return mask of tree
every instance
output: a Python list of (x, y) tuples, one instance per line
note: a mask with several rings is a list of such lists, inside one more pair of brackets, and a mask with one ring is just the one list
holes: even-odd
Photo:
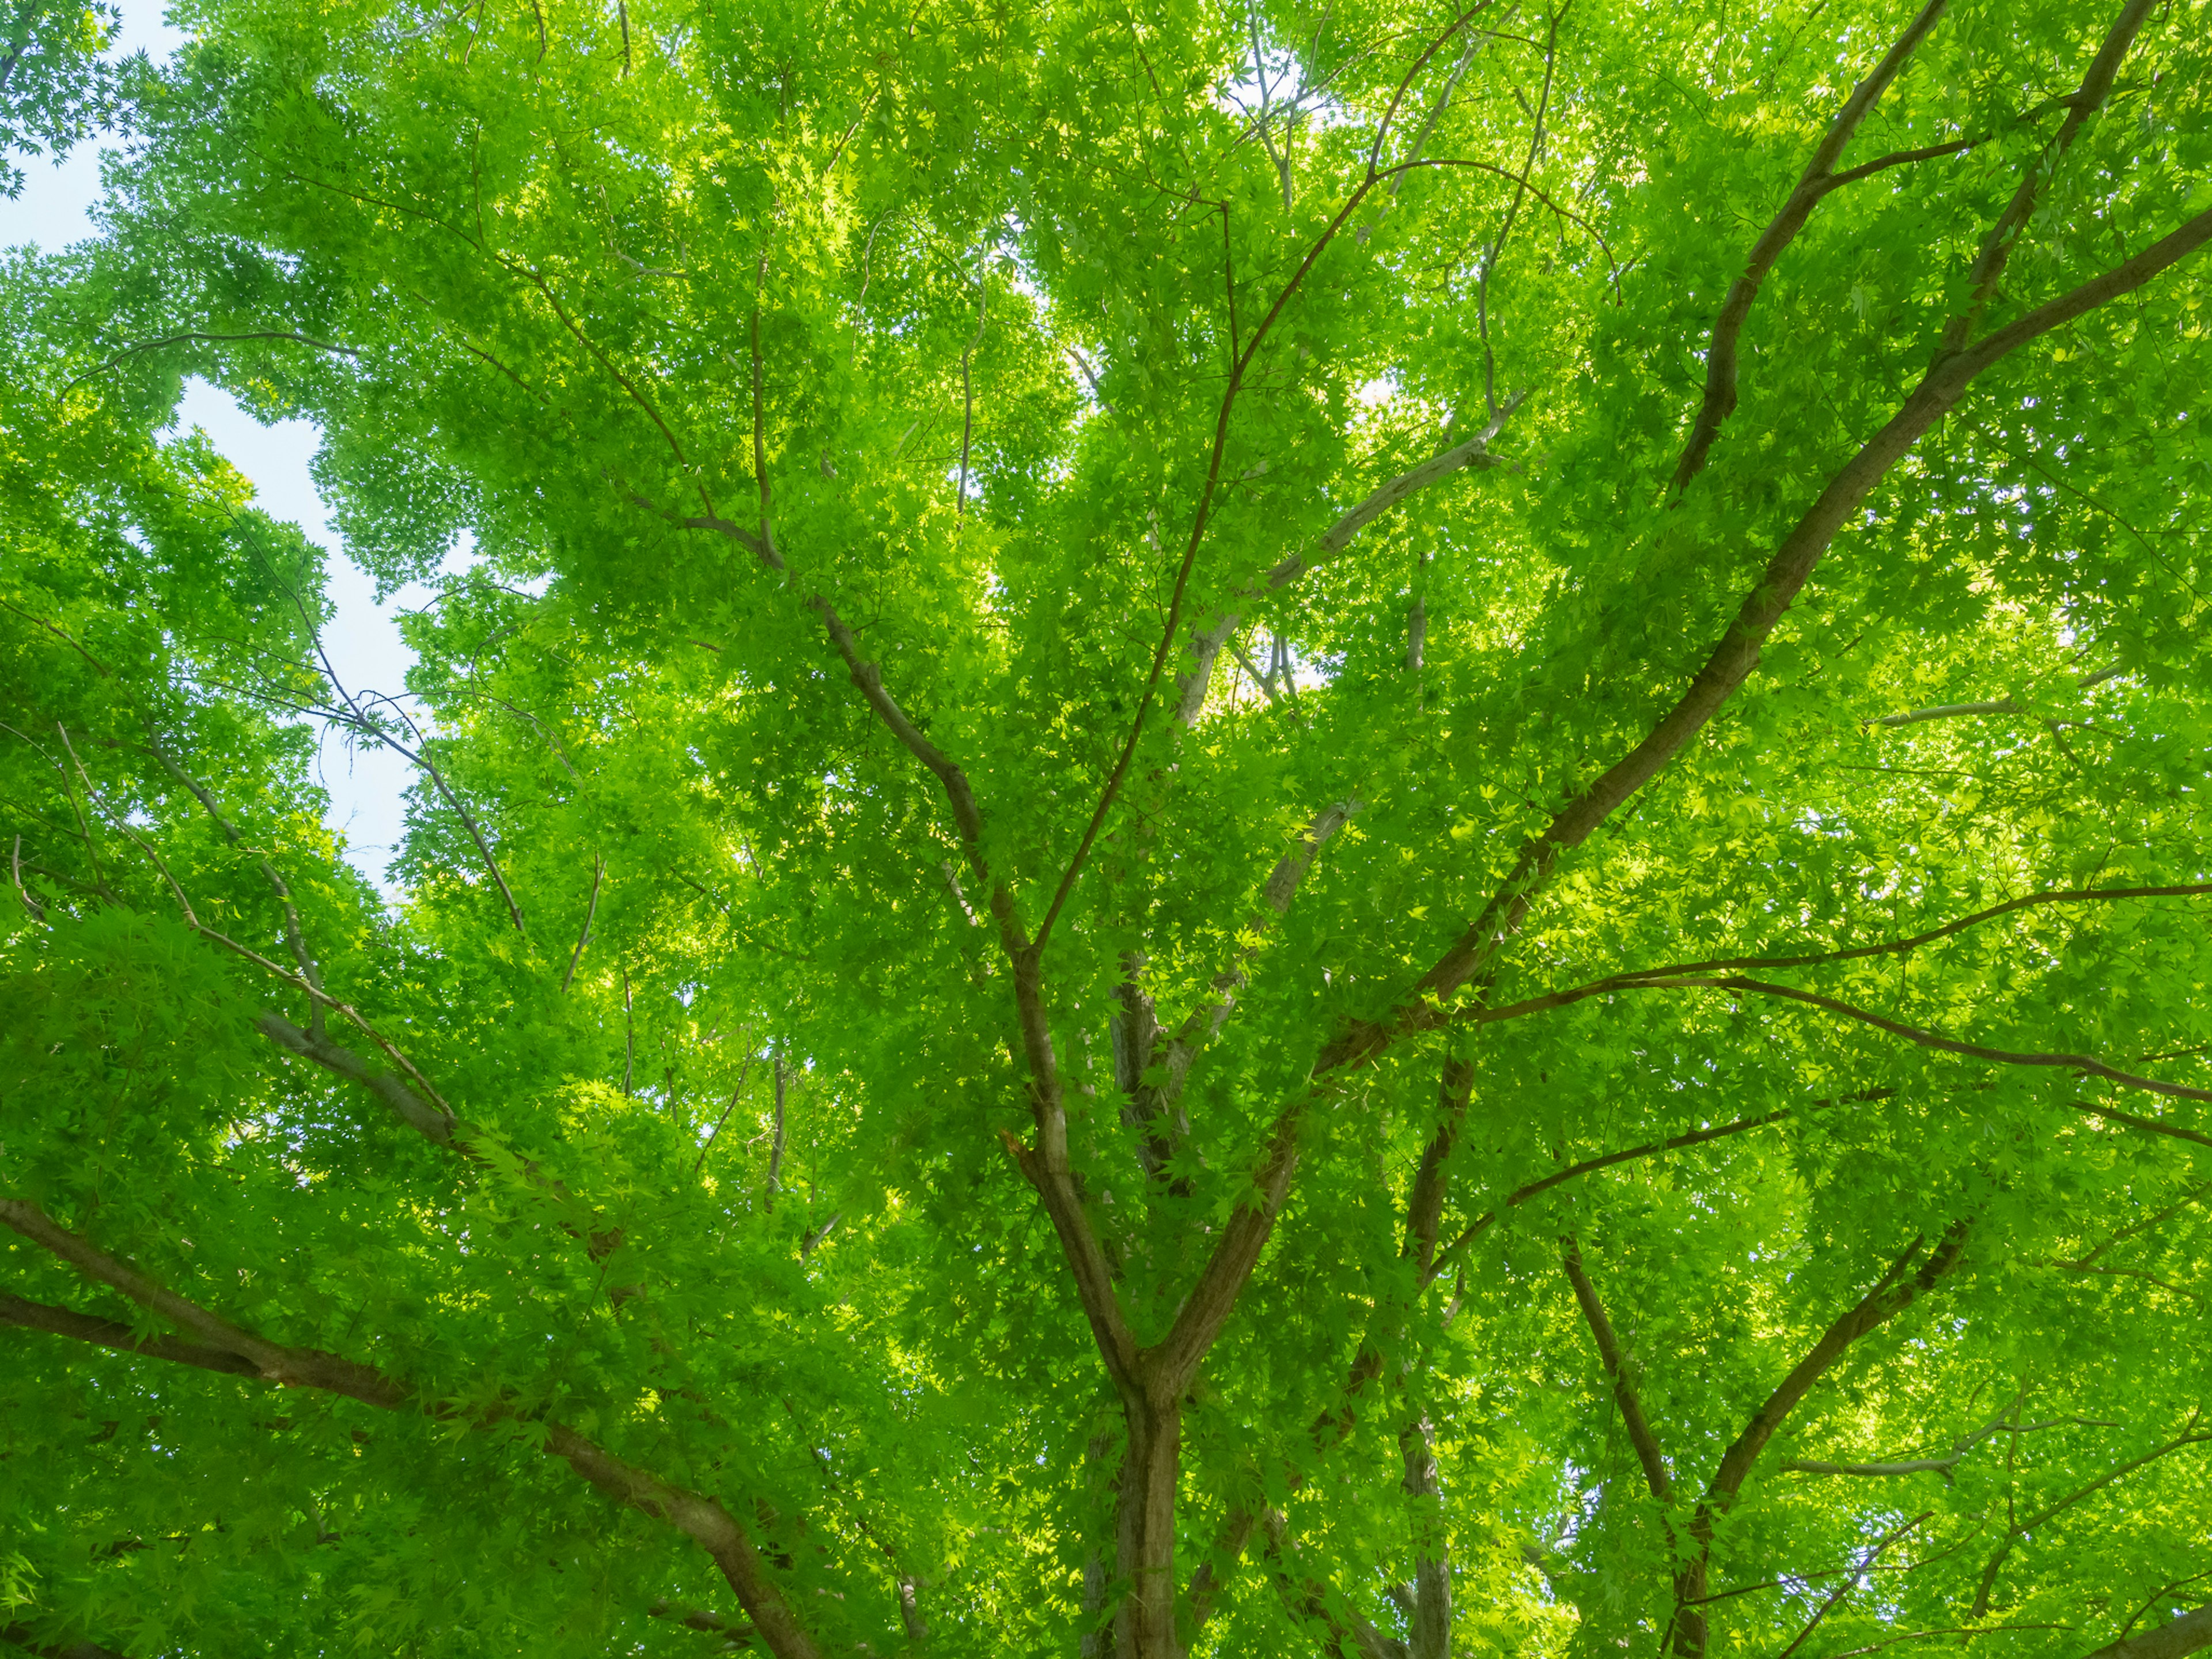
[[(1953, 1639), (1991, 1659), (2166, 1659), (2208, 1644), (2212, 1094), (2204, 519), (2211, 21), (2203, 5), (1691, 8), (1098, 7), (219, 4), (136, 100), (101, 241), (9, 267), (3, 787), (17, 907), (6, 941), (3, 1598), (18, 1647), (133, 1655), (867, 1652), (1849, 1655)], [(191, 373), (324, 428), (319, 476), (352, 551), (389, 587), (471, 555), (409, 624), (409, 697), (341, 684), (324, 659), (319, 555), (168, 415)], [(389, 907), (323, 826), (309, 720), (404, 751), (420, 773)]]
[(11, 199), (20, 195), (25, 177), (7, 154), (52, 155), (56, 161), (113, 114), (120, 72), (100, 56), (111, 40), (119, 15), (112, 5), (75, 0), (14, 0), (0, 33), (0, 195)]

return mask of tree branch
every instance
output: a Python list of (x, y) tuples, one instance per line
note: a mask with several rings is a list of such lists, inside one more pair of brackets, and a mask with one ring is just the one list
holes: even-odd
[[(502, 1406), (464, 1411), (447, 1403), (430, 1402), (379, 1370), (336, 1355), (274, 1344), (177, 1295), (21, 1200), (0, 1198), (0, 1220), (94, 1280), (110, 1286), (240, 1362), (258, 1380), (339, 1394), (384, 1410), (418, 1410), (435, 1419), (484, 1430), (515, 1417)], [(776, 1659), (822, 1659), (822, 1650), (799, 1624), (763, 1565), (745, 1530), (720, 1504), (625, 1462), (563, 1424), (532, 1418), (544, 1428), (543, 1447), (601, 1491), (648, 1516), (672, 1524), (702, 1545), (714, 1559)], [(60, 1315), (31, 1327), (112, 1346), (103, 1330), (110, 1322)], [(232, 1367), (137, 1346), (135, 1351), (222, 1370)]]
[[(2024, 712), (2017, 700), (2009, 696), (2004, 698), (1937, 706), (1877, 716), (1864, 722), (1867, 726), (1893, 728), (1924, 721), (1994, 714), (2015, 714)], [(2077, 685), (2085, 690), (2110, 680), (2125, 671), (2117, 665), (2078, 679)]]
[(2020, 1538), (2032, 1533), (2065, 1510), (2148, 1464), (2188, 1446), (2212, 1443), (2212, 1433), (2197, 1431), (2198, 1414), (2193, 1413), (2179, 1436), (2110, 1471), (2024, 1520), (2013, 1524), (1986, 1565), (1979, 1582), (1971, 1615), (1978, 1619), (1986, 1613), (1997, 1575)]
[(2182, 1614), (2162, 1626), (2133, 1638), (2116, 1641), (2087, 1656), (2087, 1659), (2181, 1659), (2212, 1644), (2212, 1603)]
[(2212, 210), (2207, 210), (2129, 259), (1990, 334), (1969, 348), (1941, 356), (1890, 420), (1835, 474), (1780, 544), (1686, 690), (1632, 749), (1572, 799), (1526, 844), (1512, 870), (1467, 930), (1415, 983), (1395, 1012), (1379, 1022), (1351, 1021), (1333, 1038), (1316, 1061), (1316, 1074), (1365, 1065), (1401, 1034), (1431, 1027), (1452, 1017), (1437, 1006), (1474, 980), (1516, 931), (1535, 895), (1547, 884), (1560, 855), (1577, 847), (1657, 774), (1710, 722), (1750, 675), (1766, 637), (1786, 612), (1836, 536), (1893, 467), (1966, 392), (1976, 377), (2021, 345), (2141, 287), (2212, 240)]
[(1585, 1272), (1578, 1246), (1571, 1235), (1562, 1237), (1563, 1263), (1578, 1304), (1596, 1344), (1603, 1367), (1613, 1387), (1615, 1399), (1652, 1496), (1663, 1506), (1672, 1506), (1674, 1496), (1671, 1477), (1658, 1443), (1643, 1411), (1628, 1370), (1626, 1358), (1594, 1286)]
[(1959, 1265), (1970, 1223), (1963, 1219), (1951, 1224), (1916, 1269), (1912, 1267), (1923, 1240), (1917, 1238), (1857, 1304), (1835, 1321), (1768, 1396), (1724, 1454), (1687, 1528), (1692, 1549), (1676, 1580), (1677, 1605), (1674, 1626), (1675, 1651), (1688, 1659), (1705, 1654), (1707, 1638), (1706, 1617), (1696, 1608), (1705, 1598), (1706, 1579), (1717, 1518), (1732, 1504), (1747, 1475), (1790, 1413), (1850, 1346), (1905, 1309)]
[(1717, 315), (1706, 356), (1706, 378), (1702, 404), (1671, 480), (1670, 489), (1679, 495), (1703, 469), (1721, 426), (1737, 404), (1738, 337), (1764, 282), (1782, 254), (1804, 227), (1819, 201), (1840, 181), (1831, 172), (1858, 128), (1944, 11), (1948, 0), (1929, 0), (1868, 76), (1856, 86), (1837, 113), (1784, 205), (1753, 246), (1743, 273), (1734, 283)]
[(2024, 172), (2013, 198), (1989, 229), (1966, 280), (1972, 294), (1966, 307), (1947, 323), (1940, 350), (1945, 354), (1962, 350), (1997, 288), (2011, 251), (2035, 209), (2040, 181), (2057, 166), (2080, 131), (2107, 98), (2120, 64), (2157, 0), (2129, 0), (2095, 55), (2077, 91), (2068, 100), (2068, 114), (2043, 156)]
[[(2007, 1051), (1960, 1042), (1897, 1021), (1820, 994), (1735, 975), (1723, 975), (1625, 985), (1622, 989), (1720, 988), (1771, 996), (1814, 1006), (1938, 1050), (1994, 1063), (2060, 1069), (2177, 1098), (2212, 1103), (2212, 1091), (2123, 1072), (2090, 1055)], [(2169, 1124), (2160, 1132), (2212, 1146), (2212, 1138)]]

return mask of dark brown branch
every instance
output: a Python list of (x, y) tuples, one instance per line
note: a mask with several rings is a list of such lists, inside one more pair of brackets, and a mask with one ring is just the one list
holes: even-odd
[(1990, 141), (1985, 135), (1887, 155), (1828, 178), (1823, 185), (1824, 192), (1835, 190), (1890, 168), (1963, 153)]
[[(1504, 1212), (1563, 1182), (1626, 1161), (1729, 1137), (1772, 1124), (1793, 1115), (1786, 1109), (1587, 1159), (1522, 1186), (1434, 1254), (1432, 1267), (1418, 1282), (1423, 1289), (1449, 1271), (1468, 1246)], [(1200, 1564), (1191, 1581), (1189, 1601), (1194, 1625), (1202, 1627), (1211, 1614), (1224, 1575), (1215, 1568), (1218, 1561), (1234, 1570), (1261, 1516), (1257, 1508), (1231, 1504), (1206, 1561)], [(1325, 1450), (1348, 1435), (1355, 1421), (1351, 1404), (1381, 1372), (1383, 1357), (1371, 1340), (1363, 1340), (1340, 1392), (1340, 1403), (1317, 1417), (1310, 1431), (1316, 1450)], [(1888, 1098), (1894, 1091), (1874, 1089), (1846, 1098), (1855, 1101)], [(1289, 1476), (1290, 1490), (1297, 1491), (1304, 1478), (1293, 1468)], [(1819, 1100), (1803, 1109), (1818, 1109), (1836, 1103)]]
[(2116, 1468), (2027, 1518), (2013, 1524), (1987, 1564), (1979, 1582), (1971, 1615), (1978, 1619), (1987, 1612), (1996, 1577), (2019, 1540), (2062, 1513), (2130, 1474), (2174, 1452), (2192, 1445), (2212, 1443), (2212, 1433), (2198, 1431), (2199, 1416), (2193, 1413), (2181, 1435)]
[(45, 923), (46, 916), (43, 906), (30, 896), (22, 881), (21, 851), (21, 836), (18, 835), (14, 839), (11, 857), (11, 873), (14, 884), (21, 902), (35, 922)]
[(75, 652), (103, 678), (112, 678), (109, 670), (96, 659), (76, 640), (57, 624), (1, 598), (0, 607), (11, 611), (57, 638)]
[[(1931, 1048), (1994, 1063), (2063, 1070), (2173, 1097), (2200, 1102), (2212, 1102), (2212, 1091), (2142, 1077), (2112, 1067), (2092, 1055), (2008, 1051), (1961, 1042), (1905, 1024), (1819, 994), (1732, 975), (1626, 985), (1621, 989), (1721, 988), (1776, 997), (1801, 1003), (1844, 1017)], [(2212, 1146), (2212, 1138), (2167, 1125), (2161, 1132)]]
[[(1387, 175), (1375, 173), (1371, 157), (1369, 172), (1308, 249), (1232, 362), (1218, 407), (1206, 471), (1171, 592), (1168, 611), (1126, 739), (1037, 930), (1035, 949), (1041, 953), (1085, 864), (1100, 830), (1118, 798), (1180, 631), (1188, 583), (1208, 526), (1218, 486), (1231, 416), (1246, 374), (1271, 331), (1309, 274), (1368, 194)], [(1478, 5), (1449, 27), (1422, 56), (1421, 62), (1489, 0), (1479, 0)]]
[[(482, 1429), (512, 1419), (513, 1413), (497, 1406), (469, 1411), (426, 1399), (374, 1368), (329, 1353), (272, 1343), (175, 1294), (132, 1267), (55, 1223), (35, 1206), (21, 1200), (0, 1199), (0, 1220), (95, 1281), (107, 1285), (245, 1364), (239, 1373), (271, 1382), (339, 1394), (381, 1409), (421, 1411), (435, 1419)], [(720, 1504), (623, 1462), (563, 1424), (544, 1421), (544, 1448), (604, 1492), (687, 1534), (708, 1551), (776, 1659), (822, 1659), (822, 1651), (799, 1624), (763, 1567), (746, 1532)], [(82, 1329), (62, 1328), (63, 1320), (32, 1327), (111, 1346), (96, 1320)], [(231, 1369), (189, 1357), (181, 1362), (213, 1369)], [(172, 1357), (137, 1346), (148, 1357)]]
[(1739, 969), (1796, 969), (1911, 951), (2017, 911), (2057, 903), (2112, 902), (2123, 899), (2201, 896), (2212, 893), (2212, 884), (2194, 884), (2150, 887), (2055, 890), (2023, 896), (1904, 939), (1788, 957), (1736, 957), (1634, 970), (1500, 1006), (1469, 1008), (1455, 1017), (1455, 1023), (1470, 1025), (1497, 1023), (1549, 1011), (1626, 989), (1649, 988), (1656, 982)]
[(1536, 893), (1547, 884), (1560, 855), (1579, 845), (1659, 772), (1709, 723), (1748, 678), (1765, 640), (1806, 583), (1833, 539), (1887, 473), (1984, 372), (2020, 346), (2145, 284), (2212, 240), (2212, 210), (2208, 210), (2130, 258), (1936, 363), (1890, 420), (1836, 473), (1779, 545), (1686, 692), (1633, 748), (1566, 804), (1525, 846), (1513, 869), (1468, 929), (1413, 985), (1395, 1014), (1379, 1022), (1352, 1022), (1331, 1042), (1316, 1061), (1316, 1074), (1364, 1066), (1400, 1035), (1434, 1026), (1453, 1017), (1436, 1006), (1475, 980), (1517, 929)]
[(1917, 1237), (1870, 1291), (1834, 1322), (1768, 1396), (1724, 1454), (1687, 1528), (1692, 1550), (1678, 1577), (1673, 1647), (1685, 1659), (1696, 1659), (1705, 1652), (1708, 1626), (1698, 1605), (1706, 1599), (1707, 1573), (1717, 1518), (1732, 1505), (1746, 1477), (1790, 1412), (1851, 1345), (1908, 1306), (1959, 1265), (1970, 1224), (1963, 1220), (1953, 1224), (1915, 1268), (1923, 1241)]
[(755, 533), (726, 519), (712, 514), (688, 517), (660, 507), (645, 495), (633, 492), (629, 498), (634, 504), (657, 514), (681, 529), (711, 531), (738, 543), (770, 568), (781, 572), (786, 567), (779, 553)]
[(1188, 1130), (1177, 1110), (1192, 1066), (1200, 1049), (1220, 1031), (1274, 922), (1286, 914), (1297, 890), (1321, 850), (1359, 809), (1360, 803), (1352, 799), (1325, 808), (1304, 829), (1297, 846), (1277, 861), (1261, 890), (1262, 910), (1252, 912), (1239, 933), (1237, 957), (1210, 981), (1214, 1000), (1194, 1008), (1158, 1056), (1161, 1069), (1159, 1082), (1147, 1086), (1141, 1079), (1154, 1058), (1153, 1043), (1163, 1032), (1152, 1014), (1150, 1000), (1132, 980), (1121, 988), (1126, 1012), (1119, 1027), (1132, 1042), (1130, 1079), (1121, 1083), (1129, 1099), (1129, 1120), (1146, 1133), (1140, 1152), (1153, 1176), (1171, 1154), (1173, 1141)]
[(2206, 1182), (2192, 1189), (2178, 1200), (2151, 1215), (2116, 1232), (2080, 1258), (2055, 1265), (2079, 1269), (2086, 1268), (2114, 1246), (2155, 1228), (2212, 1193), (2212, 1182)]
[(1627, 1367), (1627, 1362), (1595, 1288), (1586, 1273), (1577, 1242), (1570, 1236), (1562, 1238), (1563, 1264), (1585, 1320), (1592, 1334), (1630, 1438), (1653, 1497), (1663, 1506), (1670, 1506), (1674, 1500), (1671, 1476), (1656, 1439), (1644, 1415)]
[(301, 1030), (274, 1012), (264, 1012), (255, 1022), (256, 1029), (279, 1045), (339, 1076), (368, 1088), (420, 1134), (441, 1146), (453, 1145), (461, 1129), (451, 1109), (434, 1096), (428, 1099), (392, 1073), (379, 1070), (362, 1056), (315, 1033)]
[(1997, 288), (2011, 252), (2036, 207), (2040, 182), (2055, 169), (2084, 125), (2101, 106), (2109, 94), (2121, 63), (2157, 0), (2128, 0), (2092, 61), (2078, 90), (2067, 100), (2068, 114), (2045, 151), (2023, 173), (2013, 198), (1989, 229), (1966, 280), (1971, 294), (1966, 307), (1947, 323), (1939, 351), (1945, 355), (1962, 351)]
[(27, 1301), (10, 1294), (0, 1293), (0, 1322), (170, 1362), (227, 1374), (259, 1376), (252, 1362), (228, 1351), (167, 1337), (141, 1335), (125, 1324)]
[(733, 1089), (730, 1101), (702, 1144), (699, 1155), (695, 1165), (695, 1176), (702, 1172), (708, 1153), (729, 1117), (735, 1109), (743, 1094), (754, 1056), (749, 1052), (741, 1066), (739, 1077)]
[(1669, 485), (1679, 494), (1705, 465), (1713, 441), (1737, 403), (1738, 339), (1763, 283), (1807, 222), (1818, 202), (1841, 180), (1832, 179), (1832, 170), (1863, 122), (1944, 11), (1948, 0), (1929, 0), (1865, 79), (1858, 83), (1839, 109), (1783, 208), (1753, 246), (1743, 273), (1733, 284), (1717, 318), (1706, 356), (1706, 378), (1702, 403)]
[(921, 732), (884, 686), (879, 666), (862, 655), (856, 638), (828, 600), (817, 594), (810, 600), (863, 697), (896, 739), (940, 781), (960, 835), (964, 860), (985, 891), (1012, 975), (1036, 1139), (1034, 1147), (1005, 1136), (1007, 1151), (1037, 1191), (1059, 1237), (1102, 1357), (1126, 1402), (1145, 1395), (1137, 1347), (1114, 1291), (1112, 1267), (1091, 1222), (1068, 1158), (1065, 1108), (1043, 991), (1041, 937), (1034, 945), (1025, 933), (1011, 886), (994, 874), (984, 853), (981, 810), (963, 771)]
[[(1439, 1253), (1425, 1282), (1431, 1282), (1457, 1261), (1465, 1248), (1495, 1222), (1500, 1214), (1565, 1182), (1625, 1162), (1723, 1139), (1771, 1125), (1795, 1115), (1790, 1108), (1685, 1133), (1581, 1161), (1509, 1193), (1495, 1209), (1476, 1218)], [(1855, 1103), (1889, 1098), (1895, 1091), (1879, 1088), (1844, 1097)], [(1805, 1110), (1819, 1109), (1834, 1103), (1826, 1100), (1813, 1102)]]

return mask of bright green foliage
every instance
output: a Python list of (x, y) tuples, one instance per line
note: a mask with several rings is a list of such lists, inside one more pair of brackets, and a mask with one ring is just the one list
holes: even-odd
[[(9, 157), (9, 151), (60, 157), (113, 114), (124, 70), (101, 58), (119, 16), (115, 8), (99, 0), (11, 0), (0, 33), (0, 198), (20, 196), (25, 176)], [(143, 59), (134, 59), (126, 69), (143, 71)]]
[[(2212, 7), (1698, 5), (1009, 5), (191, 0), (179, 58), (137, 87), (101, 241), (0, 271), (0, 823), (11, 875), (0, 1001), (0, 1648), (154, 1656), (831, 1654), (1845, 1656), (1960, 1641), (1977, 1659), (2169, 1659), (2211, 1641), (2212, 1145), (2210, 669)], [(386, 588), (433, 576), (404, 704), (326, 674), (320, 556), (169, 414), (187, 373), (325, 431), (318, 476), (352, 552)], [(323, 829), (312, 718), (419, 765), (389, 907)]]

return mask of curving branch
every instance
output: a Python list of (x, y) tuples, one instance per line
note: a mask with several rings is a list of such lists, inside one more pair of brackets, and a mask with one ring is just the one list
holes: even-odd
[[(436, 1420), (481, 1431), (518, 1419), (505, 1405), (467, 1407), (432, 1400), (373, 1367), (331, 1353), (276, 1344), (191, 1302), (20, 1200), (0, 1199), (0, 1221), (98, 1284), (106, 1285), (199, 1340), (167, 1351), (133, 1345), (138, 1352), (288, 1387), (337, 1394), (377, 1408), (418, 1412)], [(543, 1448), (603, 1492), (693, 1537), (714, 1559), (775, 1659), (822, 1659), (823, 1651), (800, 1624), (764, 1567), (747, 1532), (720, 1504), (623, 1461), (566, 1425), (535, 1416)], [(32, 1317), (8, 1322), (109, 1346), (111, 1323), (57, 1310), (33, 1308)]]
[[(284, 919), (287, 945), (306, 981), (319, 993), (323, 987), (315, 960), (307, 947), (292, 894), (278, 872), (266, 857), (258, 859), (259, 869), (276, 896)], [(244, 846), (240, 832), (221, 811), (211, 793), (187, 772), (162, 747), (149, 723), (149, 751), (166, 770), (196, 798), (228, 843), (236, 848)], [(311, 996), (308, 1002), (312, 1032), (319, 1038), (323, 1031), (323, 1004)]]
[[(1847, 1018), (1931, 1048), (1993, 1063), (2064, 1070), (2177, 1098), (2212, 1103), (2212, 1091), (2126, 1073), (2086, 1054), (2008, 1051), (1960, 1042), (1813, 992), (1735, 975), (1723, 975), (1626, 985), (1621, 989), (1723, 988), (1792, 1000)], [(2212, 1138), (2169, 1124), (2161, 1132), (2212, 1146)]]
[(1943, 355), (1963, 351), (1998, 287), (2012, 251), (2035, 210), (2041, 184), (2052, 174), (2083, 127), (2108, 98), (2120, 64), (2158, 0), (2129, 0), (2101, 43), (2076, 92), (2065, 100), (2068, 112), (2057, 133), (2035, 163), (2024, 170), (2014, 196), (1988, 230), (1966, 280), (1971, 296), (1966, 307), (1947, 323), (1939, 349)]
[[(1892, 728), (1932, 720), (1996, 714), (2015, 714), (2026, 712), (2015, 698), (2008, 696), (2003, 698), (1936, 706), (1875, 716), (1863, 723), (1867, 726)], [(2084, 677), (2075, 682), (2080, 689), (2087, 690), (2116, 678), (2125, 670), (2117, 665)]]
[(2212, 884), (2181, 884), (2155, 886), (2049, 890), (2022, 896), (1903, 939), (1790, 956), (1722, 957), (1629, 971), (1506, 1005), (1469, 1008), (1455, 1016), (1455, 1024), (1475, 1025), (1503, 1022), (1566, 1006), (1597, 996), (1683, 981), (1685, 977), (1746, 969), (1797, 969), (1909, 952), (2015, 912), (2053, 904), (2106, 902), (2134, 899), (2212, 896)]
[[(1449, 1068), (1441, 1082), (1439, 1128), (1424, 1158), (1408, 1206), (1407, 1234), (1402, 1254), (1419, 1261), (1425, 1249), (1428, 1259), (1416, 1282), (1424, 1290), (1454, 1267), (1468, 1247), (1504, 1212), (1569, 1180), (1633, 1159), (1729, 1137), (1772, 1124), (1793, 1115), (1786, 1109), (1583, 1160), (1522, 1186), (1439, 1249), (1427, 1217), (1432, 1205), (1440, 1215), (1448, 1148), (1437, 1152), (1437, 1143), (1455, 1137), (1470, 1079)], [(1202, 1627), (1211, 1616), (1227, 1577), (1234, 1571), (1263, 1515), (1256, 1504), (1231, 1503), (1209, 1553), (1192, 1577), (1188, 1599), (1194, 1627)], [(1316, 1417), (1310, 1431), (1316, 1452), (1325, 1452), (1349, 1435), (1357, 1420), (1355, 1401), (1382, 1373), (1384, 1358), (1372, 1339), (1363, 1339), (1334, 1405)], [(1888, 1098), (1893, 1091), (1875, 1090), (1846, 1098), (1858, 1101)], [(1288, 1488), (1295, 1492), (1306, 1477), (1293, 1467), (1286, 1474)], [(1817, 1109), (1836, 1103), (1820, 1100), (1804, 1109)]]

